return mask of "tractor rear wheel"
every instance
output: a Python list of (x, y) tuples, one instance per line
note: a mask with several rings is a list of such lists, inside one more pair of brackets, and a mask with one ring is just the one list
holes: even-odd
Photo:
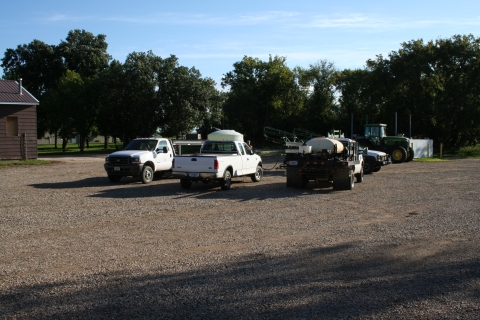
[(407, 157), (405, 161), (406, 162), (412, 161), (414, 157), (414, 150), (411, 148), (410, 147), (407, 151)]

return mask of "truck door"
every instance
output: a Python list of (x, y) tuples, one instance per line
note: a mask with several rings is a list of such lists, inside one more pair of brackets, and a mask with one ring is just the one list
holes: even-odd
[(247, 169), (248, 171), (248, 164), (246, 156), (246, 153), (241, 143), (236, 143), (237, 148), (241, 161), (241, 169), (240, 167), (238, 171), (237, 169), (238, 175), (244, 175), (246, 171)]
[(169, 170), (172, 168), (173, 152), (172, 148), (170, 144), (167, 139), (161, 139), (157, 145), (155, 161), (156, 163), (156, 171), (165, 170)]
[(257, 164), (254, 158), (253, 153), (253, 152), (248, 145), (244, 142), (242, 143), (241, 143), (244, 150), (245, 150), (245, 154), (243, 158), (245, 159), (244, 166), (244, 170), (243, 174), (247, 174), (254, 173), (256, 170)]

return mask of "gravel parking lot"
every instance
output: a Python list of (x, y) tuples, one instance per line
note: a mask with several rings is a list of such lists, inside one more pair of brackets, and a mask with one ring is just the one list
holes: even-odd
[(283, 171), (273, 168), (278, 158), (265, 158), (265, 175), (260, 183), (254, 183), (248, 178), (234, 178), (231, 190), (223, 191), (216, 185), (194, 184), (190, 190), (182, 190), (178, 180), (166, 177), (145, 185), (132, 179), (124, 179), (118, 184), (109, 183), (103, 168), (103, 158), (57, 158), (49, 165), (0, 168), (0, 319), (133, 319), (479, 319), (480, 313), (480, 159), (463, 159), (431, 163), (414, 162), (390, 165), (368, 176), (351, 191), (335, 191), (314, 184), (303, 190), (287, 188)]

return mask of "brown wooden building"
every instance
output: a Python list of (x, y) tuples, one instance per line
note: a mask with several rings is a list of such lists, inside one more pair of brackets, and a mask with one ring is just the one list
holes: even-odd
[(38, 159), (37, 138), (37, 126), (36, 107), (40, 102), (22, 87), (22, 79), (18, 81), (10, 80), (0, 80), (0, 159)]

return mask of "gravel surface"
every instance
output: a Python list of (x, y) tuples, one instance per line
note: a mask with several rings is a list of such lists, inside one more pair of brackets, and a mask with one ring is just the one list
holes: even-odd
[(351, 191), (336, 191), (316, 185), (303, 189), (286, 188), (285, 172), (274, 168), (277, 158), (265, 158), (265, 175), (260, 183), (254, 183), (248, 178), (234, 178), (231, 190), (223, 191), (216, 185), (194, 184), (190, 190), (182, 190), (178, 180), (166, 176), (146, 185), (127, 177), (117, 184), (109, 183), (103, 168), (103, 158), (55, 158), (51, 165), (7, 167), (0, 170), (0, 319), (280, 319), (478, 319), (480, 315), (480, 159), (464, 159), (432, 163), (413, 162), (386, 166), (379, 172), (369, 175)]

